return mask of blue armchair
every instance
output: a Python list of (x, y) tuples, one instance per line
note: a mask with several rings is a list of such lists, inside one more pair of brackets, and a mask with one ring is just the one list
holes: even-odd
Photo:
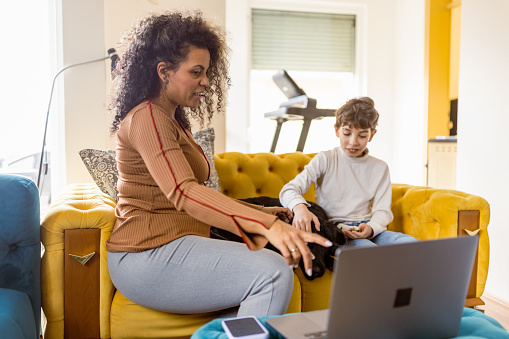
[(40, 232), (40, 210), (38, 189), (33, 181), (25, 177), (9, 174), (0, 174), (0, 337), (5, 338), (40, 338), (41, 316), (40, 263), (41, 257)]

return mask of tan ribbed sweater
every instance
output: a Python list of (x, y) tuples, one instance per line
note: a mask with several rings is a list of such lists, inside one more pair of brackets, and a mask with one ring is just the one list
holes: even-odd
[(211, 225), (241, 236), (250, 249), (258, 249), (264, 247), (268, 241), (259, 234), (265, 228), (270, 228), (275, 221), (276, 217), (245, 205), (203, 185), (209, 176), (210, 166), (200, 147), (196, 144), (190, 132), (181, 127), (178, 122), (160, 107), (150, 102), (144, 102), (131, 110), (121, 123), (117, 136), (116, 160), (118, 168), (118, 200), (116, 208), (116, 223), (110, 238), (106, 244), (107, 250), (113, 252), (139, 252), (166, 244), (184, 235), (196, 235), (209, 237)]

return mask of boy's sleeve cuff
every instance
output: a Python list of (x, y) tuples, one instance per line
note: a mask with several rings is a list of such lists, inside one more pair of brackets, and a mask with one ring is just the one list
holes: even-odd
[(290, 201), (290, 203), (288, 204), (288, 208), (293, 212), (294, 207), (299, 204), (304, 204), (308, 207), (310, 207), (310, 205), (307, 201), (298, 199), (297, 199)]
[(373, 232), (373, 237), (372, 235), (371, 239), (375, 237), (384, 231), (388, 229), (379, 225), (370, 224), (368, 221), (368, 225), (372, 228)]

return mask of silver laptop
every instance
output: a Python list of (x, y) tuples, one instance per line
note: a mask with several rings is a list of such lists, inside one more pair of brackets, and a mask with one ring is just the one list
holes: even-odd
[(462, 237), (423, 241), (412, 243), (365, 248), (338, 250), (328, 310), (301, 313), (267, 319), (267, 324), (287, 339), (336, 338), (449, 338), (457, 336), (477, 248), (478, 236)]

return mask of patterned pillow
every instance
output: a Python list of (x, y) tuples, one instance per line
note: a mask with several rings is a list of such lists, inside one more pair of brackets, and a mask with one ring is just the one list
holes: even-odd
[[(115, 159), (115, 150), (84, 149), (79, 152), (81, 158), (90, 174), (101, 191), (111, 196), (112, 198), (117, 199), (117, 184), (118, 172)], [(215, 134), (213, 128), (209, 128), (193, 133), (193, 137), (197, 143), (201, 147), (209, 162), (211, 167), (210, 178), (204, 183), (209, 187), (214, 189), (220, 193), (219, 179), (215, 168), (214, 155), (214, 146)]]
[(80, 156), (90, 174), (101, 191), (111, 196), (112, 198), (117, 199), (117, 182), (118, 174), (115, 157), (115, 150), (84, 149), (78, 152)]
[(220, 192), (220, 187), (219, 180), (217, 172), (215, 168), (214, 155), (215, 152), (214, 149), (215, 133), (213, 128), (207, 128), (193, 133), (193, 137), (197, 143), (202, 149), (208, 160), (211, 167), (210, 177), (206, 182), (205, 180), (205, 185), (219, 192)]

